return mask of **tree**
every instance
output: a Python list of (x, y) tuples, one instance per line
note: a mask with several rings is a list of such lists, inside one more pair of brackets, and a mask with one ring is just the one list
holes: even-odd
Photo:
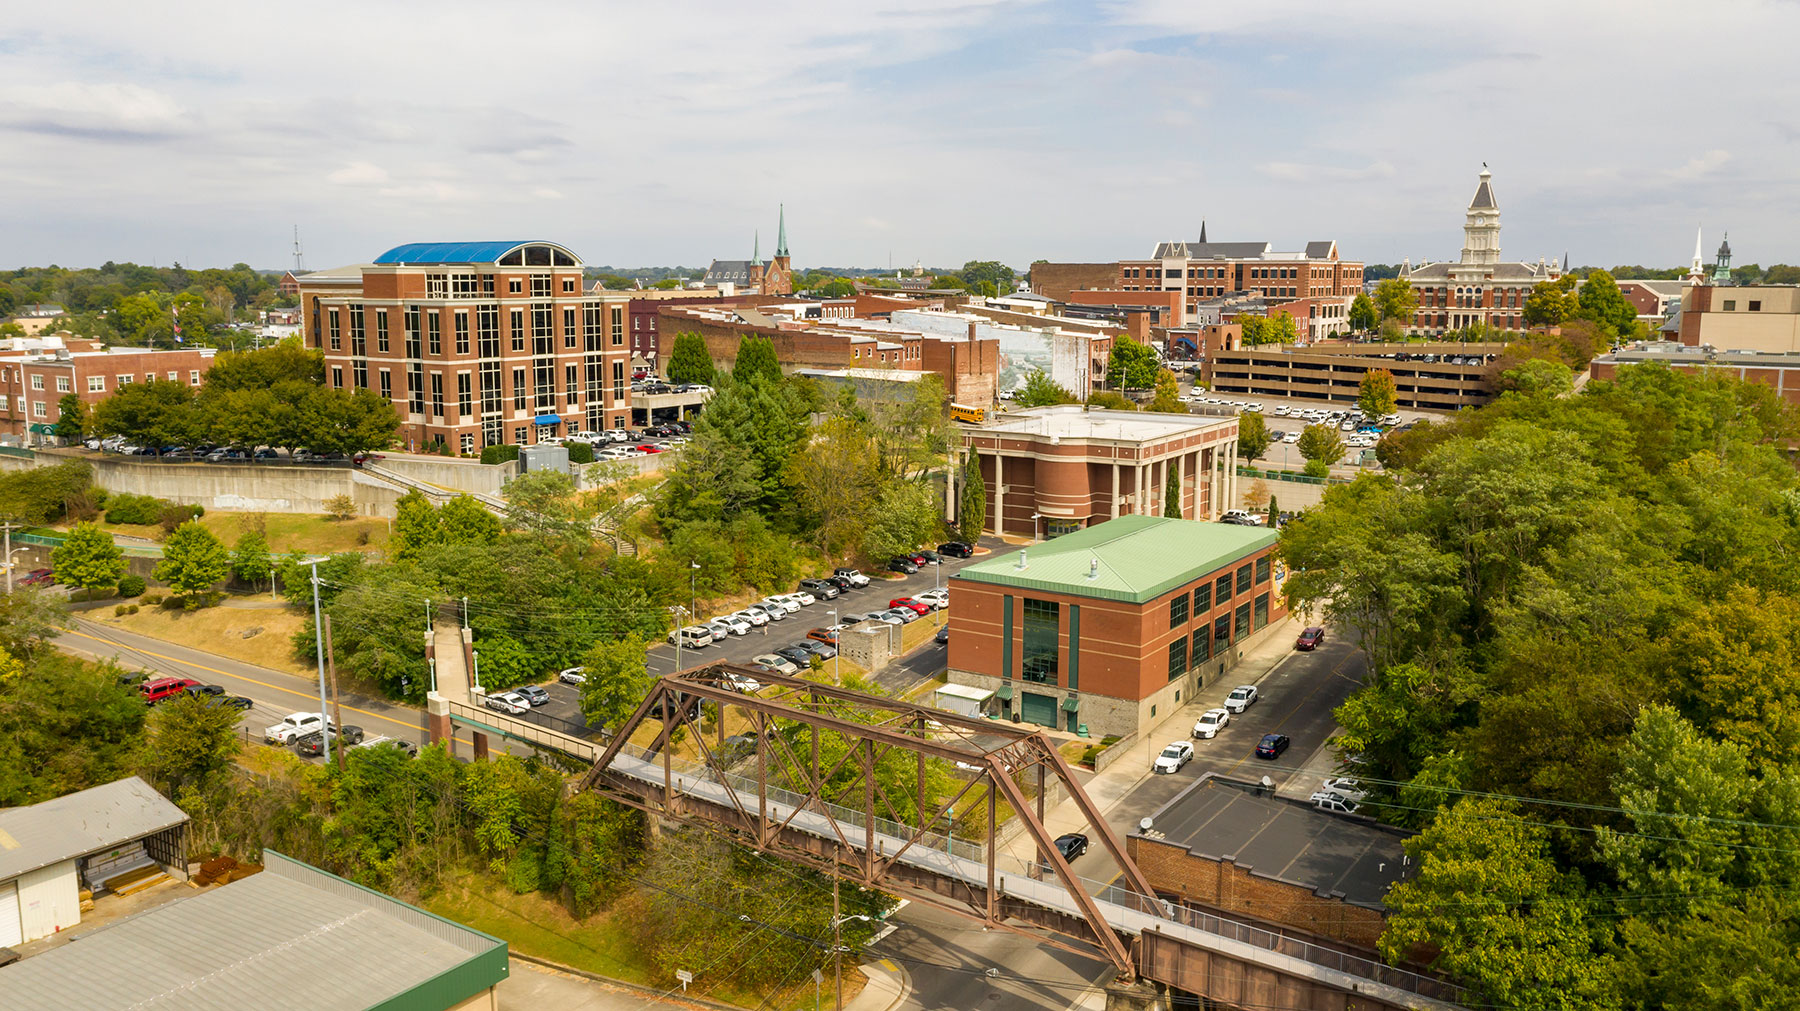
[(1182, 518), (1182, 493), (1180, 483), (1176, 478), (1172, 468), (1168, 468), (1165, 477), (1165, 488), (1163, 516), (1169, 518)]
[(1589, 274), (1579, 290), (1578, 313), (1581, 317), (1592, 320), (1609, 331), (1613, 336), (1623, 336), (1631, 334), (1637, 322), (1637, 310), (1620, 290), (1611, 274), (1604, 270), (1596, 270)]
[(675, 335), (666, 373), (670, 380), (677, 383), (711, 384), (714, 379), (714, 366), (704, 337), (697, 332), (685, 331)]
[(816, 528), (817, 547), (828, 556), (836, 557), (859, 546), (884, 479), (868, 426), (855, 417), (834, 412), (817, 430), (807, 452), (794, 454), (788, 465), (786, 479), (795, 492), (795, 501), (808, 520), (808, 528)]
[(345, 455), (385, 449), (392, 445), (400, 421), (392, 403), (373, 391), (362, 388), (347, 390), (319, 387), (309, 391), (295, 407), (298, 443), (318, 452), (337, 452)]
[(1098, 409), (1124, 411), (1138, 411), (1138, 405), (1129, 398), (1120, 393), (1110, 390), (1100, 390), (1092, 393), (1085, 402), (1091, 409)]
[[(155, 579), (168, 584), (178, 595), (190, 596), (208, 589), (226, 577), (230, 571), (231, 559), (224, 545), (212, 532), (194, 519), (179, 526), (164, 542), (164, 556), (152, 572)], [(197, 600), (189, 599), (189, 610), (198, 604)]]
[(253, 589), (270, 577), (274, 570), (273, 562), (265, 535), (260, 531), (252, 529), (241, 534), (233, 553), (231, 563), (232, 573), (249, 583)]
[(1578, 305), (1574, 290), (1576, 278), (1566, 275), (1554, 281), (1545, 281), (1535, 284), (1527, 296), (1522, 311), (1522, 317), (1527, 326), (1555, 326), (1575, 315)]
[(157, 379), (142, 383), (128, 383), (99, 403), (93, 408), (91, 430), (96, 436), (119, 435), (144, 445), (192, 445), (202, 441), (199, 413), (195, 410), (193, 389), (184, 383)]
[(597, 641), (581, 658), (585, 679), (580, 695), (580, 708), (585, 721), (592, 728), (617, 728), (632, 714), (654, 687), (656, 679), (646, 668), (647, 645), (643, 639), (634, 634), (615, 641)]
[(932, 539), (941, 526), (941, 500), (935, 492), (935, 486), (925, 481), (903, 481), (893, 483), (883, 490), (872, 511), (862, 544), (864, 554), (874, 558), (887, 558), (911, 550)]
[(1273, 439), (1261, 412), (1248, 412), (1239, 416), (1238, 423), (1238, 457), (1253, 462), (1263, 456)]
[(167, 700), (154, 708), (147, 722), (144, 763), (152, 781), (166, 794), (179, 797), (185, 790), (202, 786), (229, 766), (241, 746), (237, 726), (240, 714), (235, 708), (211, 703), (207, 698), (189, 695)]
[(520, 475), (507, 484), (502, 492), (507, 502), (506, 522), (509, 527), (551, 537), (585, 537), (587, 528), (576, 497), (573, 479), (566, 473), (550, 470), (539, 470)]
[(1366, 292), (1359, 292), (1354, 298), (1348, 314), (1348, 322), (1351, 329), (1356, 332), (1366, 332), (1373, 331), (1380, 321), (1380, 316), (1373, 302)]
[(1129, 335), (1119, 334), (1114, 340), (1108, 363), (1108, 383), (1117, 389), (1146, 389), (1153, 386), (1161, 364), (1154, 349), (1133, 339)]
[(987, 502), (985, 483), (981, 470), (979, 456), (971, 451), (965, 455), (958, 518), (958, 528), (961, 539), (966, 543), (974, 544), (979, 538), (986, 524)]
[(739, 348), (732, 370), (733, 377), (737, 382), (745, 384), (758, 377), (778, 385), (783, 378), (771, 338), (745, 334), (740, 340)]
[(1533, 358), (1501, 372), (1495, 386), (1501, 390), (1515, 390), (1529, 397), (1556, 397), (1565, 395), (1573, 391), (1573, 371), (1562, 362)]
[(356, 517), (357, 509), (353, 496), (348, 494), (339, 494), (326, 499), (324, 503), (328, 515), (333, 521), (346, 522)]
[(241, 352), (223, 352), (217, 355), (204, 377), (204, 391), (208, 393), (247, 390), (268, 390), (283, 382), (296, 382), (312, 386), (323, 385), (325, 378), (322, 350), (305, 348), (298, 340), (285, 340), (268, 348)]
[(396, 502), (396, 513), (392, 525), (388, 546), (389, 555), (396, 562), (417, 561), (429, 547), (442, 543), (444, 539), (438, 510), (418, 489), (411, 489)]
[(1012, 268), (996, 261), (967, 261), (959, 272), (961, 279), (971, 287), (986, 284), (992, 287), (992, 291), (985, 291), (984, 294), (993, 294), (1001, 292), (1010, 292), (1013, 288), (1016, 275)]
[(110, 535), (93, 522), (85, 522), (76, 525), (64, 541), (51, 552), (52, 564), (61, 582), (87, 590), (90, 598), (94, 589), (115, 586), (128, 567), (122, 551)]
[(438, 510), (438, 518), (443, 542), (453, 544), (493, 544), (500, 536), (503, 527), (500, 519), (478, 501), (468, 494), (458, 494)]
[(1393, 413), (1397, 409), (1396, 397), (1397, 387), (1392, 373), (1385, 369), (1373, 368), (1366, 371), (1360, 385), (1357, 403), (1359, 409), (1366, 417), (1379, 418)]
[(1336, 463), (1344, 457), (1346, 448), (1336, 429), (1332, 426), (1319, 424), (1306, 425), (1297, 443), (1297, 447), (1303, 458), (1310, 462), (1316, 461), (1328, 466)]
[(1383, 902), (1392, 912), (1379, 944), (1385, 959), (1394, 964), (1416, 951), (1440, 950), (1432, 966), (1466, 983), (1480, 1002), (1522, 1009), (1568, 1010), (1620, 1008), (1613, 957), (1597, 950), (1590, 940), (1580, 881), (1560, 872), (1551, 857), (1548, 830), (1522, 820), (1508, 802), (1466, 797), (1404, 846), (1419, 868), (1414, 878), (1392, 886)]
[(1182, 401), (1177, 378), (1171, 370), (1161, 368), (1157, 374), (1154, 397), (1146, 407), (1147, 411), (1167, 413), (1190, 413), (1186, 404)]
[(1409, 325), (1418, 307), (1417, 297), (1409, 283), (1396, 277), (1381, 281), (1377, 286), (1372, 299), (1382, 321), (1393, 320), (1403, 327)]
[(1254, 346), (1281, 343), (1293, 343), (1298, 340), (1298, 332), (1292, 317), (1284, 312), (1277, 312), (1271, 316), (1239, 316), (1236, 320), (1240, 327), (1244, 344), (1248, 346)]
[(60, 397), (58, 403), (58, 419), (54, 427), (54, 434), (60, 437), (71, 441), (80, 439), (84, 433), (88, 417), (88, 410), (85, 403), (78, 394), (71, 392)]
[(1278, 507), (1276, 498), (1272, 493), (1269, 498), (1267, 509), (1267, 525), (1269, 529), (1276, 529), (1280, 524), (1280, 511)]
[(1036, 369), (1027, 376), (1023, 387), (1014, 394), (1012, 400), (1015, 405), (1024, 408), (1074, 403), (1079, 400), (1074, 394), (1054, 382), (1043, 369)]

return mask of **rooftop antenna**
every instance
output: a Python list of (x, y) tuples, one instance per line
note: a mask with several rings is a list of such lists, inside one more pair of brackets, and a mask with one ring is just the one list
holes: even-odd
[(296, 275), (305, 274), (304, 255), (296, 223), (294, 227), (293, 248), (293, 270)]

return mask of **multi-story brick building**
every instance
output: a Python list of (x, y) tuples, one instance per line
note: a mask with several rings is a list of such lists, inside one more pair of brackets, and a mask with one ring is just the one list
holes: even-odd
[(1237, 418), (1089, 409), (1081, 405), (1059, 405), (1006, 413), (990, 424), (961, 430), (964, 451), (976, 455), (987, 489), (988, 531), (1001, 534), (1058, 536), (1124, 515), (1161, 515), (1169, 482), (1178, 485), (1181, 516), (1211, 520), (1235, 505)]
[(369, 263), (299, 277), (303, 334), (308, 346), (323, 350), (328, 386), (370, 389), (392, 402), (402, 421), (397, 437), (412, 449), (440, 443), (459, 453), (472, 453), (487, 445), (534, 443), (548, 436), (626, 427), (630, 416), (629, 349), (626, 326), (631, 292), (584, 293), (581, 260), (564, 246), (542, 241), (415, 243), (395, 247)]
[(1281, 587), (1285, 575), (1273, 558), (1279, 535), (1269, 529), (1132, 514), (964, 567), (951, 578), (948, 682), (993, 691), (999, 716), (1075, 731), (1085, 724), (1091, 736), (1127, 735), (1157, 724), (1199, 688), (1224, 676), (1246, 646), (1286, 616)]
[(123, 386), (140, 382), (164, 381), (199, 387), (213, 360), (213, 348), (183, 348), (159, 350), (131, 347), (108, 347), (88, 339), (50, 336), (17, 342), (17, 349), (0, 351), (0, 438), (14, 445), (47, 443), (60, 416), (59, 399), (73, 392), (91, 406)]
[(1491, 184), (1491, 172), (1484, 167), (1475, 193), (1466, 209), (1465, 242), (1459, 261), (1425, 262), (1415, 267), (1405, 260), (1398, 275), (1411, 286), (1419, 305), (1409, 327), (1413, 332), (1438, 333), (1464, 329), (1479, 324), (1502, 330), (1524, 329), (1523, 308), (1533, 284), (1555, 280), (1564, 274), (1553, 258), (1535, 263), (1500, 261), (1500, 213)]

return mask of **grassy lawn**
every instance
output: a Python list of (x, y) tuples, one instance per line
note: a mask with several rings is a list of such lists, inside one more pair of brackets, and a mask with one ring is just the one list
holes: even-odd
[[(223, 540), (228, 547), (234, 545), (255, 516), (261, 515), (271, 551), (278, 554), (294, 551), (328, 553), (384, 549), (388, 538), (388, 523), (385, 519), (365, 517), (340, 522), (323, 515), (266, 513), (209, 512), (200, 519), (201, 524)], [(100, 525), (105, 531), (159, 542), (164, 538), (160, 525), (115, 524), (102, 520)], [(54, 532), (66, 533), (70, 525), (64, 524)]]
[[(635, 922), (615, 923), (610, 913), (602, 912), (584, 921), (573, 918), (564, 907), (538, 894), (517, 895), (503, 888), (484, 888), (477, 878), (465, 878), (418, 903), (429, 911), (506, 940), (512, 950), (618, 980), (661, 988), (676, 987), (678, 983), (640, 959), (630, 939), (643, 928)], [(698, 978), (689, 988), (692, 994), (749, 1008), (763, 1006), (767, 993), (733, 988), (727, 972), (719, 970), (712, 979)], [(815, 989), (809, 980), (776, 995), (768, 1006), (785, 1011), (812, 1011)], [(862, 975), (846, 966), (845, 993), (846, 1002), (863, 987)]]
[[(256, 664), (276, 670), (303, 675), (313, 675), (314, 669), (295, 660), (290, 647), (291, 636), (304, 625), (304, 617), (297, 609), (281, 608), (244, 609), (219, 606), (189, 612), (156, 606), (142, 606), (137, 614), (115, 616), (105, 608), (89, 612), (88, 617), (125, 630)], [(247, 639), (243, 633), (259, 626), (263, 631)]]

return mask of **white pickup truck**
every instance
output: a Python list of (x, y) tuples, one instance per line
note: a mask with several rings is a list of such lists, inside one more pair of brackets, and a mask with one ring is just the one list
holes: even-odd
[(290, 714), (280, 722), (267, 728), (264, 735), (265, 743), (287, 745), (304, 735), (321, 731), (325, 721), (319, 713), (295, 712)]

